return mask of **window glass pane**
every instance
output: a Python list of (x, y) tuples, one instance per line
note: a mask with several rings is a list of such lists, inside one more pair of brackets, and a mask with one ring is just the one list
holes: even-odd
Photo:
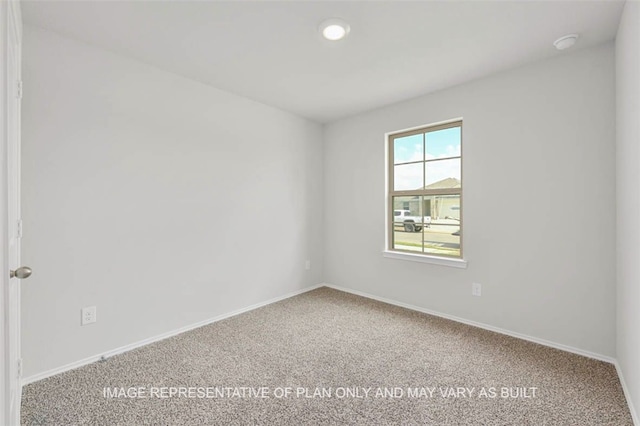
[(458, 159), (441, 160), (426, 162), (426, 189), (461, 188), (461, 161), (459, 157)]
[(461, 237), (460, 216), (461, 208), (459, 195), (441, 195), (437, 196), (424, 196), (423, 203), (424, 215), (430, 217), (430, 223), (424, 230), (423, 236), (424, 240), (424, 250), (425, 254), (452, 256), (460, 257), (460, 245)]
[(423, 182), (423, 171), (424, 163), (420, 163), (416, 164), (410, 164), (394, 166), (394, 190), (398, 191), (403, 190), (411, 190), (422, 189), (424, 185)]
[(393, 249), (422, 252), (423, 239), (422, 234), (425, 222), (428, 222), (428, 218), (423, 218), (423, 196), (403, 196), (401, 197), (393, 197), (394, 216), (393, 233)]
[(461, 154), (460, 144), (461, 136), (461, 128), (459, 127), (450, 128), (426, 133), (426, 159), (433, 159), (451, 157), (459, 157)]
[[(389, 249), (428, 255), (450, 257), (461, 257), (461, 198), (459, 193), (462, 186), (461, 155), (461, 123), (450, 124), (457, 127), (435, 130), (435, 126), (407, 132), (396, 138), (392, 138), (390, 156), (393, 156), (390, 173), (391, 185), (389, 189), (392, 206), (389, 225), (391, 234)], [(401, 195), (397, 192), (406, 192), (419, 195)], [(416, 131), (423, 133), (410, 135)]]
[(409, 136), (395, 139), (393, 144), (394, 152), (394, 164), (396, 164), (424, 160), (423, 149), (423, 134)]

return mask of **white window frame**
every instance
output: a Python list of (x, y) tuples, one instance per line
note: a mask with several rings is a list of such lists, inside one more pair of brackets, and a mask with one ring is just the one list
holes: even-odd
[[(463, 182), (463, 146), (463, 121), (461, 117), (450, 120), (419, 126), (412, 128), (386, 133), (384, 138), (385, 148), (385, 247), (382, 255), (387, 258), (434, 264), (459, 268), (467, 268), (467, 262), (464, 258), (463, 245), (464, 234), (463, 229), (463, 185), (458, 189), (449, 191), (437, 190), (393, 191), (393, 175), (394, 171), (392, 142), (394, 138), (460, 126), (461, 136), (460, 146), (461, 150), (460, 156), (461, 166), (461, 182)], [(460, 242), (460, 256), (441, 255), (408, 251), (393, 248), (394, 216), (393, 197), (407, 195), (455, 195), (460, 195), (460, 227), (461, 231)]]

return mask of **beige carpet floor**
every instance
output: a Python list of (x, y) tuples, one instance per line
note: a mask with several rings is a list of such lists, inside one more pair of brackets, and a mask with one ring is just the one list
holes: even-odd
[[(612, 365), (495, 333), (326, 288), (322, 288), (131, 351), (27, 386), (23, 391), (22, 422), (27, 425), (331, 425), (350, 424), (373, 425), (633, 425), (616, 372)], [(133, 395), (132, 386), (145, 398), (119, 398), (116, 393)], [(105, 386), (112, 393), (105, 396)]]

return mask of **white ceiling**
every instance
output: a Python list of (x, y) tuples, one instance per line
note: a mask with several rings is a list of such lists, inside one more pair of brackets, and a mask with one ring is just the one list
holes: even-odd
[[(623, 5), (622, 1), (392, 1), (358, 1), (195, 1), (71, 1), (22, 1), (25, 23), (49, 29), (216, 87), (324, 123), (451, 86), (525, 63), (560, 54), (551, 44), (557, 37), (574, 32), (582, 35), (574, 49), (596, 45), (614, 39)], [(317, 29), (319, 23), (329, 17), (341, 17), (351, 24), (351, 32), (347, 39), (336, 43), (322, 40)]]

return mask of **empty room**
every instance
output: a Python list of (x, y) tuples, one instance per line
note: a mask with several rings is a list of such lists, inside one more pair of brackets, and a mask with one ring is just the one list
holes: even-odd
[(382, 1), (108, 1), (8, 0), (0, 2), (2, 120), (1, 180), (2, 290), (0, 425), (640, 425), (640, 0)]

